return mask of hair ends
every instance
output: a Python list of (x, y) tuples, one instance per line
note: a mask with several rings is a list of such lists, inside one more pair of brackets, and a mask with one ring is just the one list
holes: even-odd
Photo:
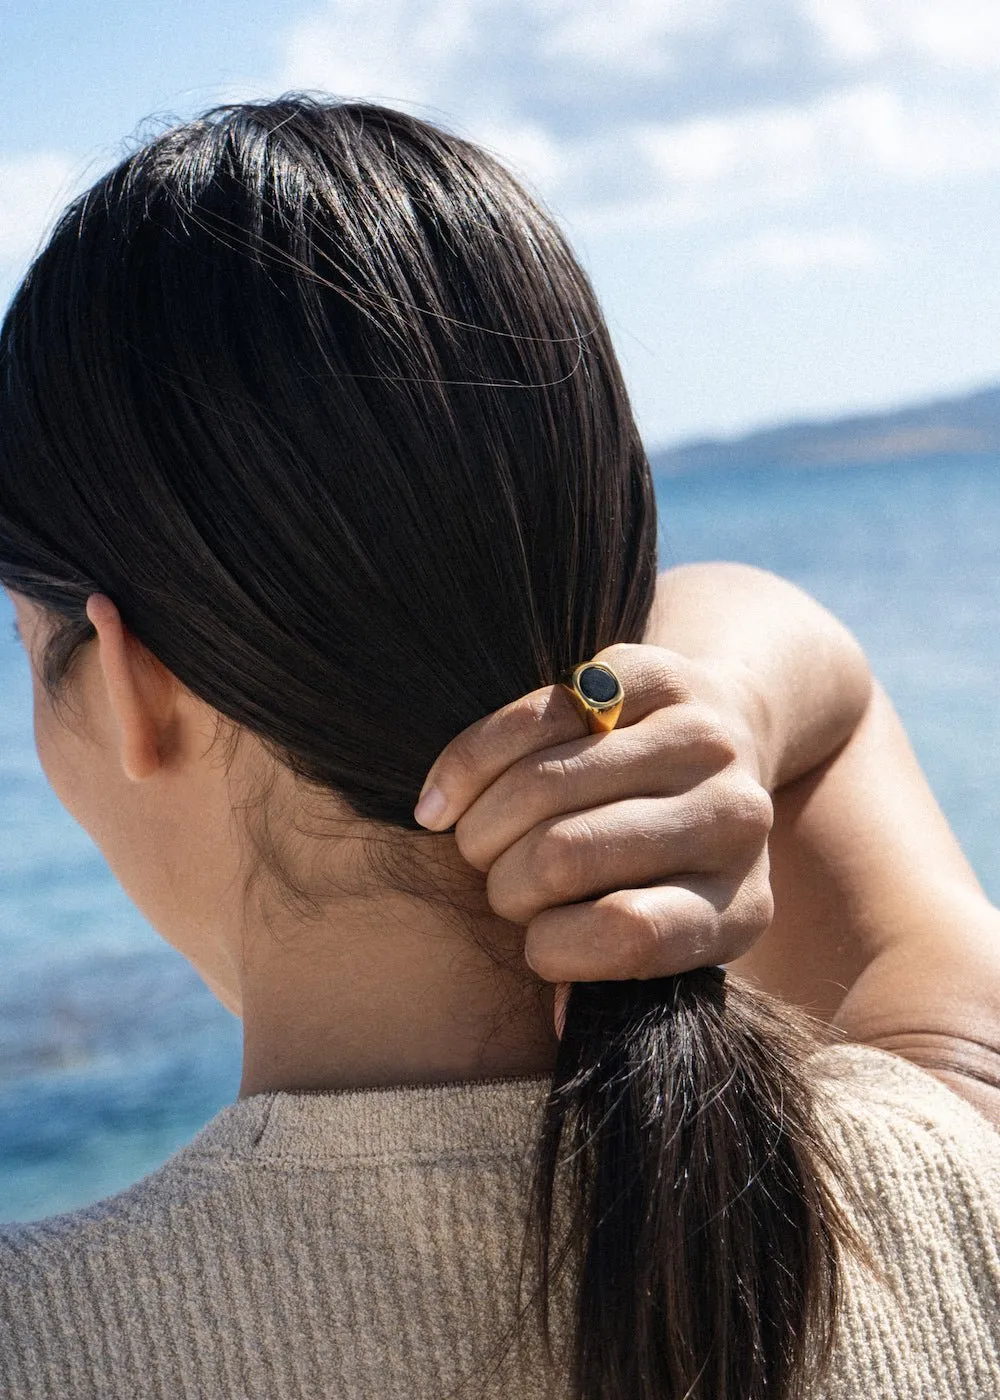
[(530, 1243), (537, 1267), (535, 1310), (551, 1357), (561, 1336), (558, 1364), (570, 1368), (573, 1400), (792, 1400), (816, 1377), (829, 1353), (839, 1290), (838, 1258), (854, 1242), (852, 1228), (828, 1185), (835, 1162), (814, 1115), (814, 1096), (802, 1064), (818, 1043), (807, 1019), (712, 968), (655, 981), (578, 984), (573, 989), (536, 1161)]

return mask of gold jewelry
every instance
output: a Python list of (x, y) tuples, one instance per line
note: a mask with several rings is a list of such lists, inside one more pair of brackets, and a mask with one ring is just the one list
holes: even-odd
[(560, 682), (574, 697), (591, 733), (607, 733), (614, 729), (622, 712), (624, 701), (624, 690), (618, 677), (611, 668), (602, 663), (586, 662), (570, 669), (560, 678)]

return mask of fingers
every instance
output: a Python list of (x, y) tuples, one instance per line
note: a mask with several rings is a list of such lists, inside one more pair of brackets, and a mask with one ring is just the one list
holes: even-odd
[[(455, 823), (472, 802), (515, 762), (533, 753), (580, 738), (589, 732), (577, 706), (567, 690), (558, 683), (536, 690), (471, 725), (447, 745), (430, 769), (415, 812), (416, 819), (430, 830), (443, 831)], [(604, 649), (595, 657), (613, 668), (623, 684), (625, 701), (619, 727), (631, 725), (655, 709), (687, 699), (689, 691), (684, 681), (684, 660), (663, 649), (642, 645), (620, 644)], [(608, 736), (597, 736), (590, 742), (605, 742)]]
[(554, 982), (621, 980), (671, 976), (700, 967), (731, 962), (748, 950), (768, 926), (774, 913), (765, 858), (760, 871), (737, 885), (710, 877), (689, 877), (654, 888), (617, 891), (590, 902), (545, 910), (530, 922), (526, 932), (526, 959), (539, 977)]
[(676, 798), (631, 799), (540, 823), (501, 854), (489, 869), (486, 888), (490, 904), (498, 916), (523, 925), (551, 906), (573, 903), (616, 889), (645, 886), (686, 871), (742, 877), (758, 858), (770, 829), (771, 805), (764, 791), (748, 780), (729, 775), (708, 781)]
[(455, 837), (464, 860), (485, 872), (500, 855), (539, 823), (564, 813), (577, 812), (631, 797), (675, 795), (694, 787), (729, 764), (734, 758), (732, 739), (709, 709), (683, 703), (656, 710), (636, 724), (602, 736), (586, 736), (516, 761), (474, 800), (456, 824)]
[[(487, 874), (486, 889), (492, 910), (507, 921), (526, 926), (526, 958), (539, 975), (558, 984), (666, 975), (731, 960), (746, 951), (771, 921), (766, 845), (772, 814), (770, 799), (760, 784), (752, 733), (727, 680), (659, 647), (621, 645), (597, 654), (621, 677), (626, 700), (619, 726), (611, 734), (591, 735), (569, 692), (559, 685), (543, 687), (473, 724), (442, 751), (429, 773), (414, 816), (431, 831), (454, 828), (457, 847), (467, 862)], [(562, 990), (556, 1000), (556, 1021), (566, 1000)]]

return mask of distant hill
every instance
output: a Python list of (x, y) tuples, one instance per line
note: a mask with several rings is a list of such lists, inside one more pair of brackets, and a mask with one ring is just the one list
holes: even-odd
[(650, 453), (654, 473), (673, 474), (720, 468), (788, 467), (799, 468), (822, 465), (890, 462), (897, 459), (965, 454), (1000, 454), (1000, 386), (995, 386), (958, 398), (944, 399), (889, 412), (818, 422), (798, 422), (732, 439), (704, 439)]

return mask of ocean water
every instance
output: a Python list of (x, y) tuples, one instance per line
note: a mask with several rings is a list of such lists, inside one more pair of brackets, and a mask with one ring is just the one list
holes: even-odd
[[(216, 1003), (183, 961), (148, 928), (117, 888), (99, 855), (50, 794), (33, 753), (27, 664), (11, 637), (6, 603), (0, 600), (0, 1219), (32, 1218), (80, 1205), (121, 1188), (156, 1166), (236, 1094), (239, 1075), (239, 1024)], [(960, 459), (881, 466), (701, 475), (659, 482), (663, 564), (723, 557), (758, 564), (795, 579), (844, 618), (860, 637), (903, 717), (936, 793), (991, 897), (1000, 896), (1000, 460)]]

